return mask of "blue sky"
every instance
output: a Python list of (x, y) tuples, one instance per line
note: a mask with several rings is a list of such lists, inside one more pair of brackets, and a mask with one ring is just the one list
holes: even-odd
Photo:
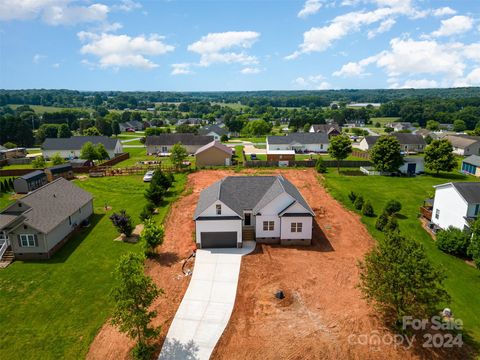
[(0, 88), (63, 88), (83, 90), (158, 90), (187, 91), (339, 89), (344, 88), (403, 88), (480, 86), (480, 0), (280, 0), (194, 1), (172, 0), (142, 1), (62, 0), (0, 0)]

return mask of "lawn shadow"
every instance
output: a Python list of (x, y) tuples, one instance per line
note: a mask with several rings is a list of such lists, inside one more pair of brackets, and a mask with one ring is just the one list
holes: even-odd
[(400, 213), (396, 213), (395, 216), (397, 219), (401, 219), (403, 220), (408, 219), (408, 216), (405, 215)]
[(160, 360), (170, 360), (185, 359), (194, 360), (199, 359), (198, 354), (199, 348), (197, 344), (192, 340), (184, 344), (179, 341), (175, 339), (171, 340), (165, 339), (161, 352), (158, 358)]
[(173, 252), (163, 252), (161, 253), (156, 253), (152, 258), (161, 265), (169, 267), (173, 265), (178, 262), (180, 258), (179, 258), (177, 254)]
[(459, 173), (441, 173), (437, 174), (435, 173), (431, 173), (427, 172), (426, 174), (431, 176), (434, 178), (444, 179), (459, 180), (463, 180), (467, 179), (467, 176), (463, 174)]
[(89, 227), (81, 227), (73, 231), (65, 243), (50, 259), (44, 260), (23, 260), (24, 262), (44, 264), (61, 263), (65, 262), (70, 256), (90, 233), (94, 228), (101, 220), (106, 214), (102, 214), (95, 213), (90, 216), (89, 221)]

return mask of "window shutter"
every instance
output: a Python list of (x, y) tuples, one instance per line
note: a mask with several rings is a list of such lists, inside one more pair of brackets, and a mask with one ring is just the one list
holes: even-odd
[(22, 247), (20, 235), (17, 235), (17, 239), (19, 247)]
[(34, 238), (35, 247), (38, 247), (38, 237), (35, 233)]

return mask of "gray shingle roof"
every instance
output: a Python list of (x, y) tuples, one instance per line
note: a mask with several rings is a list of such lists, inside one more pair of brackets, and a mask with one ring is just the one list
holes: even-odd
[(331, 132), (335, 130), (339, 132), (340, 134), (341, 130), (341, 129), (339, 125), (335, 123), (331, 123), (333, 124), (313, 124), (312, 126), (314, 131), (316, 132), (320, 132), (329, 134)]
[(365, 140), (369, 147), (374, 145), (377, 141), (380, 136), (365, 136), (364, 140)]
[(145, 141), (146, 146), (155, 145), (173, 145), (179, 143), (186, 145), (206, 145), (214, 140), (213, 136), (206, 136), (196, 135), (188, 133), (177, 133), (173, 134), (162, 134), (154, 136), (147, 136)]
[(99, 143), (103, 144), (107, 150), (114, 150), (116, 146), (118, 139), (115, 139), (104, 136), (74, 136), (69, 138), (46, 138), (42, 145), (42, 149), (47, 150), (80, 150), (86, 142), (90, 142), (95, 145)]
[(471, 155), (463, 160), (464, 163), (470, 164), (475, 166), (480, 167), (480, 156), (476, 155)]
[(7, 214), (0, 214), (0, 229), (2, 229), (17, 219), (18, 217), (17, 215)]
[(69, 163), (64, 163), (66, 164), (61, 164), (50, 167), (47, 169), (53, 174), (67, 172), (72, 170), (72, 165)]
[(466, 136), (454, 135), (450, 135), (446, 137), (454, 147), (459, 148), (465, 148), (478, 142), (480, 142), (480, 137), (478, 136)]
[(64, 178), (60, 178), (38, 189), (17, 201), (31, 208), (22, 214), (26, 217), (25, 223), (44, 233), (48, 233), (63, 221), (93, 199), (92, 195)]
[(27, 180), (35, 179), (43, 177), (46, 177), (46, 174), (42, 171), (40, 170), (36, 170), (21, 176), (22, 179)]
[(223, 135), (227, 135), (228, 133), (227, 129), (225, 128), (223, 128), (217, 125), (208, 125), (204, 127), (200, 129), (199, 128), (198, 134), (201, 135), (206, 135), (211, 132), (213, 132), (221, 136)]
[(195, 211), (194, 218), (196, 218), (217, 200), (221, 201), (241, 217), (243, 217), (243, 210), (251, 210), (256, 213), (278, 196), (285, 192), (309, 211), (313, 216), (313, 212), (296, 187), (287, 180), (281, 176), (229, 176), (215, 183), (202, 191)]
[(454, 182), (452, 184), (462, 196), (468, 203), (472, 204), (480, 203), (480, 182)]
[(213, 141), (203, 146), (196, 151), (195, 154), (196, 155), (206, 150), (214, 147), (228, 154), (232, 155), (233, 149), (217, 141)]
[(268, 136), (266, 141), (270, 144), (277, 144), (277, 145), (281, 144), (286, 145), (294, 143), (307, 144), (328, 144), (328, 135), (325, 133), (292, 133), (285, 136)]
[(390, 135), (394, 137), (403, 145), (413, 144), (416, 145), (426, 145), (425, 139), (420, 135), (419, 134), (405, 133), (400, 133), (396, 132), (398, 133), (393, 133)]

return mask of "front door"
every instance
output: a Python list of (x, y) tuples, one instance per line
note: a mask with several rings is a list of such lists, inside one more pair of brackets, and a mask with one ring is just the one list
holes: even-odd
[(407, 166), (407, 173), (410, 175), (414, 175), (416, 172), (416, 164), (414, 163), (409, 163)]
[(251, 213), (245, 213), (244, 216), (244, 225), (246, 226), (250, 226), (251, 224)]

